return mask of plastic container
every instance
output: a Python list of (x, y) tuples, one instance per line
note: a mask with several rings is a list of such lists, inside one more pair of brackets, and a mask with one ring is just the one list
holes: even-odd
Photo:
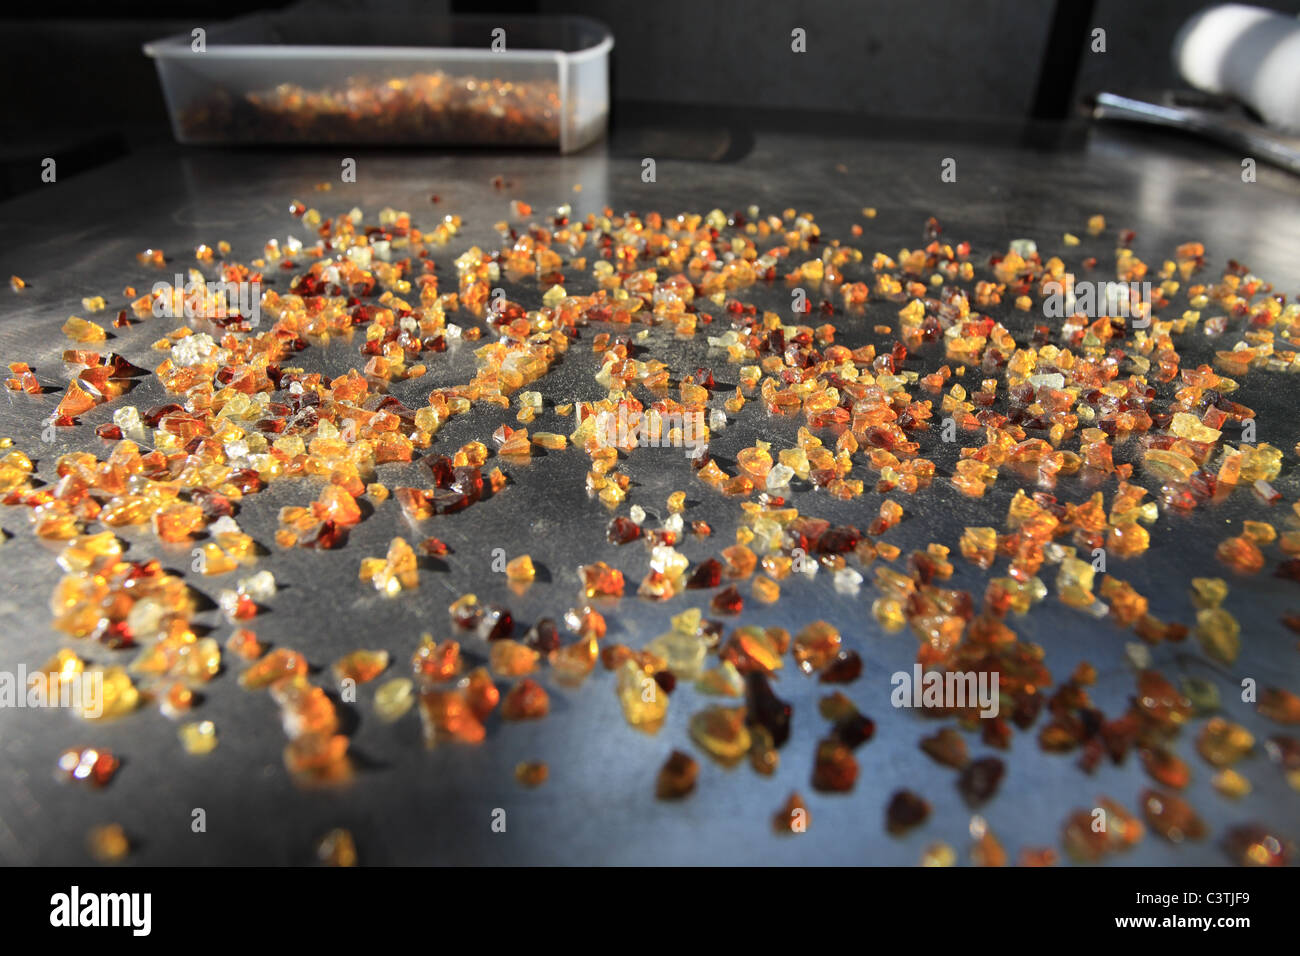
[(176, 139), (183, 143), (295, 143), (428, 144), (551, 148), (570, 153), (602, 137), (608, 117), (608, 59), (614, 41), (607, 27), (588, 18), (457, 16), (434, 19), (269, 13), (242, 18), (208, 29), (201, 42), (188, 33), (149, 43), (143, 51), (155, 60)]

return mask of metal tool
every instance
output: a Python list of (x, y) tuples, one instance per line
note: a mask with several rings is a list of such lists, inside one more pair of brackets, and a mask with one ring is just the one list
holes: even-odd
[(1300, 174), (1300, 138), (1279, 133), (1250, 118), (1242, 109), (1230, 100), (1195, 93), (1173, 92), (1164, 95), (1162, 103), (1104, 92), (1096, 95), (1091, 104), (1091, 117), (1096, 120), (1111, 120), (1140, 123), (1176, 129), (1208, 138), (1240, 150), (1245, 155)]

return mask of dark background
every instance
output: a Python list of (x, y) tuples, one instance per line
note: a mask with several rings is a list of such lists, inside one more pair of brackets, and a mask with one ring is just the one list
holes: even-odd
[[(324, 16), (332, 10), (414, 12), (432, 17), (448, 12), (573, 13), (595, 17), (610, 25), (616, 38), (611, 76), (614, 125), (652, 112), (660, 122), (713, 109), (796, 130), (800, 124), (840, 125), (856, 135), (887, 134), (892, 125), (958, 128), (966, 124), (1068, 118), (1084, 96), (1100, 89), (1137, 93), (1178, 86), (1168, 51), (1178, 26), (1207, 3), (1202, 0), (970, 0), (953, 4), (931, 0), (656, 0), (652, 3), (586, 0), (499, 0), (485, 3), (445, 0), (308, 0), (297, 5)], [(54, 155), (65, 174), (87, 168), (171, 136), (154, 68), (140, 48), (145, 42), (256, 11), (293, 5), (266, 0), (176, 0), (166, 4), (121, 0), (111, 3), (62, 2), (6, 7), (0, 16), (0, 80), (7, 123), (0, 149), (0, 198), (35, 187), (40, 158)], [(808, 31), (808, 54), (800, 57), (763, 57), (797, 25)], [(1088, 51), (1089, 32), (1098, 25), (1108, 30), (1105, 55)], [(1260, 5), (1300, 13), (1300, 0), (1270, 0)]]
[[(493, 248), (507, 199), (567, 198), (579, 218), (600, 209), (811, 209), (827, 236), (844, 236), (864, 205), (879, 206), (862, 239), (866, 250), (917, 240), (930, 214), (982, 264), (1022, 236), (1055, 253), (1066, 229), (1083, 238), (1068, 258), (1112, 256), (1117, 231), (1135, 228), (1134, 252), (1157, 263), (1179, 242), (1205, 240), (1215, 273), (1229, 255), (1294, 297), (1300, 232), (1300, 179), (1261, 165), (1258, 183), (1241, 181), (1240, 154), (1191, 138), (1098, 124), (1064, 149), (1023, 149), (1012, 127), (1063, 128), (1083, 92), (1171, 86), (1170, 38), (1199, 3), (1066, 3), (1034, 2), (785, 3), (640, 2), (562, 7), (596, 14), (616, 32), (611, 140), (575, 155), (436, 149), (374, 150), (359, 158), (365, 174), (321, 200), (322, 208), (415, 209), (422, 224), (447, 209), (466, 217), (454, 248)], [(815, 612), (865, 650), (872, 675), (851, 692), (878, 725), (855, 796), (807, 793), (809, 758), (825, 725), (816, 718), (821, 685), (792, 676), (781, 685), (797, 716), (781, 769), (769, 780), (702, 761), (700, 794), (680, 806), (653, 800), (652, 777), (671, 747), (685, 745), (694, 691), (672, 705), (664, 731), (653, 737), (622, 728), (611, 675), (601, 670), (580, 693), (554, 688), (552, 718), (527, 726), (491, 727), (491, 745), (422, 752), (415, 714), (391, 729), (355, 707), (351, 736), (362, 779), (351, 789), (302, 789), (284, 772), (272, 699), (243, 692), (229, 676), (208, 685), (203, 706), (223, 741), (210, 757), (186, 759), (170, 721), (140, 718), (88, 730), (33, 709), (6, 711), (0, 751), (0, 863), (84, 864), (83, 825), (115, 821), (126, 827), (138, 865), (306, 864), (326, 829), (349, 827), (365, 863), (912, 864), (933, 840), (969, 847), (969, 811), (954, 785), (915, 744), (936, 725), (871, 695), (916, 658), (911, 637), (882, 635), (859, 597), (836, 593), (824, 573), (764, 614), (764, 623), (796, 630)], [(117, 290), (140, 248), (184, 249), (226, 238), (241, 253), (291, 225), (286, 203), (338, 171), (337, 150), (173, 147), (152, 66), (139, 45), (250, 10), (252, 4), (176, 2), (162, 19), (142, 5), (38, 7), (46, 21), (3, 19), (6, 137), (17, 195), (0, 209), (0, 259), (32, 286), (4, 299), (0, 352), (56, 369), (65, 343), (55, 332), (80, 297)], [(384, 520), (362, 522), (343, 550), (279, 552), (273, 568), (281, 589), (255, 627), (260, 638), (325, 663), (359, 646), (413, 647), (416, 633), (446, 627), (441, 602), (467, 590), (508, 606), (525, 625), (568, 605), (580, 564), (604, 549), (605, 508), (585, 495), (581, 456), (553, 456), (512, 474), (512, 488), (437, 528), (457, 557), (429, 573), (418, 600), (387, 601), (357, 588), (357, 556), (383, 554), (394, 527)], [(1082, 777), (1070, 756), (1046, 755), (1025, 737), (1010, 751), (1004, 792), (981, 812), (1011, 850), (1058, 843), (1063, 816), (1103, 793), (1130, 807), (1150, 782), (1135, 758)], [(1214, 681), (1229, 716), (1264, 741), (1279, 730), (1236, 696), (1241, 675), (1298, 687), (1296, 638), (1278, 619), (1297, 605), (1294, 582), (1267, 573), (1233, 583), (1228, 605), (1243, 625), (1243, 655), (1231, 669), (1210, 664), (1186, 642), (1153, 649), (1160, 670)], [(1189, 620), (1185, 576), (1224, 574), (1214, 552), (1219, 538), (1263, 507), (1244, 489), (1213, 509), (1161, 514), (1149, 557), (1116, 568), (1165, 620)], [(1152, 836), (1115, 864), (1223, 864), (1222, 834), (1249, 819), (1295, 834), (1295, 793), (1260, 749), (1244, 768), (1256, 791), (1238, 803), (1219, 798), (1200, 764), (1186, 794), (1212, 827), (1212, 838), (1179, 847)], [(1099, 665), (1092, 698), (1106, 714), (1121, 713), (1134, 689), (1123, 632), (1049, 599), (1013, 627), (1043, 648), (1058, 681), (1087, 658)], [(5, 543), (0, 619), (5, 667), (43, 662), (53, 648), (46, 624), (51, 546), (20, 532)], [(1000, 481), (983, 500), (940, 489), (915, 501), (891, 540), (907, 553), (1005, 512), (1019, 481)], [(1263, 441), (1288, 449), (1300, 438), (1292, 377), (1261, 371), (1233, 397), (1258, 411)], [(120, 778), (99, 794), (58, 783), (51, 771), (58, 752), (71, 744), (104, 746), (127, 758)], [(683, 596), (674, 607), (626, 599), (611, 616), (609, 640), (638, 647), (694, 600)], [(540, 556), (550, 581), (519, 598), (483, 569), (496, 542)], [(750, 403), (745, 423), (723, 432), (714, 449), (728, 462), (753, 438), (791, 443), (795, 426)], [(906, 785), (934, 803), (933, 822), (905, 838), (884, 837), (881, 825), (889, 794)], [(684, 457), (637, 459), (630, 474), (649, 503), (694, 480)], [(279, 482), (240, 506), (245, 527), (270, 527), (280, 507), (308, 500), (304, 483)], [(548, 379), (554, 395), (591, 398), (597, 355), (574, 348)], [(769, 818), (793, 788), (809, 795), (813, 827), (796, 842), (772, 835)], [(504, 414), (486, 405), (451, 422), (439, 438), (452, 447), (501, 425)], [(42, 450), (30, 404), (0, 401), (0, 433)], [(681, 368), (711, 363), (703, 344), (659, 335), (646, 348)], [(40, 157), (57, 142), (95, 170), (76, 176), (60, 152), (58, 188), (35, 190)], [(736, 511), (716, 496), (694, 505), (720, 542), (734, 538)], [(167, 550), (141, 529), (122, 535), (140, 554), (186, 568), (186, 548)], [(538, 758), (552, 767), (549, 785), (524, 794), (513, 781), (514, 763)], [(845, 341), (886, 343), (871, 320), (890, 322), (898, 306), (881, 299)], [(863, 502), (818, 501), (814, 513), (834, 523), (862, 523)], [(145, 355), (158, 330), (143, 324), (112, 343), (126, 355)], [(729, 160), (707, 164), (681, 152), (716, 131)], [(87, 436), (77, 429), (41, 455), (42, 478)], [(654, 152), (633, 151), (639, 115), (656, 114)], [(1187, 362), (1207, 361), (1222, 340), (1189, 334)], [(156, 377), (143, 380), (130, 401), (143, 408), (166, 400)], [(994, 314), (1023, 336), (1035, 318), (1004, 303)], [(491, 807), (509, 808), (510, 834), (497, 838), (483, 823)], [(986, 577), (959, 562), (952, 586), (978, 593)], [(635, 582), (643, 570), (634, 550), (606, 555)], [(1300, 497), (1300, 470), (1289, 469), (1275, 485), (1288, 503)], [(189, 832), (191, 807), (208, 808), (211, 839)], [(940, 158), (961, 155), (961, 180), (939, 183)], [(808, 30), (808, 55), (785, 55), (793, 25)], [(1083, 53), (1093, 25), (1108, 29), (1108, 53)], [(785, 288), (755, 289), (759, 308), (782, 308)], [(474, 356), (464, 349), (440, 382), (464, 379)], [(397, 384), (395, 397), (419, 403), (429, 380)], [(658, 182), (641, 181), (642, 156), (660, 158)], [(1081, 477), (1059, 489), (1064, 501), (1090, 494)], [(354, 347), (340, 341), (327, 361), (354, 362)], [(1110, 230), (1094, 238), (1081, 227), (1102, 213)], [(939, 472), (950, 473), (959, 449), (943, 444)], [(745, 126), (754, 132), (746, 152), (732, 147)], [(701, 540), (688, 555), (700, 560), (715, 546)]]

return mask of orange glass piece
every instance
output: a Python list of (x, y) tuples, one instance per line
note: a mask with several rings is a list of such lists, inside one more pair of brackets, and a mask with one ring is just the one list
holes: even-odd
[(485, 727), (472, 708), (464, 691), (457, 689), (445, 690), (428, 690), (420, 695), (419, 704), (426, 747), (433, 747), (444, 740), (473, 744), (481, 743), (486, 735)]
[(433, 682), (440, 682), (452, 679), (460, 673), (462, 662), (459, 642), (448, 640), (439, 643), (434, 641), (431, 635), (425, 633), (412, 657), (412, 668), (416, 676), (421, 677)]
[(358, 649), (337, 660), (332, 666), (331, 671), (336, 681), (350, 680), (358, 684), (366, 683), (376, 678), (389, 666), (389, 653), (385, 650), (376, 650)]
[(592, 564), (581, 566), (579, 572), (583, 582), (584, 592), (588, 598), (600, 596), (622, 597), (624, 590), (624, 577), (621, 571), (613, 568), (601, 560)]
[(812, 673), (820, 670), (832, 661), (839, 651), (842, 641), (838, 629), (824, 621), (816, 621), (804, 628), (794, 637), (793, 652), (796, 662), (805, 673)]
[(306, 659), (299, 653), (287, 648), (275, 648), (243, 672), (239, 678), (240, 685), (246, 689), (262, 689), (281, 679), (306, 675), (308, 670)]
[(56, 408), (55, 415), (60, 419), (71, 419), (81, 415), (93, 408), (97, 403), (97, 397), (84, 389), (78, 380), (73, 380), (68, 386), (63, 397)]
[(347, 754), (349, 741), (347, 737), (339, 734), (316, 734), (306, 733), (291, 740), (284, 750), (284, 762), (290, 773), (320, 779), (337, 779), (345, 775), (348, 770)]
[(549, 696), (541, 685), (529, 678), (524, 678), (510, 688), (502, 703), (502, 716), (508, 720), (520, 720), (544, 718), (549, 712)]

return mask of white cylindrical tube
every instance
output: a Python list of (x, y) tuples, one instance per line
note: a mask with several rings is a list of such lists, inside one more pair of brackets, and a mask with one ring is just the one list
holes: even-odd
[(1290, 132), (1300, 132), (1300, 19), (1262, 8), (1239, 4), (1227, 4), (1209, 8), (1195, 15), (1181, 28), (1173, 45), (1173, 60), (1184, 81), (1205, 92), (1232, 96), (1254, 109), (1266, 123)]

